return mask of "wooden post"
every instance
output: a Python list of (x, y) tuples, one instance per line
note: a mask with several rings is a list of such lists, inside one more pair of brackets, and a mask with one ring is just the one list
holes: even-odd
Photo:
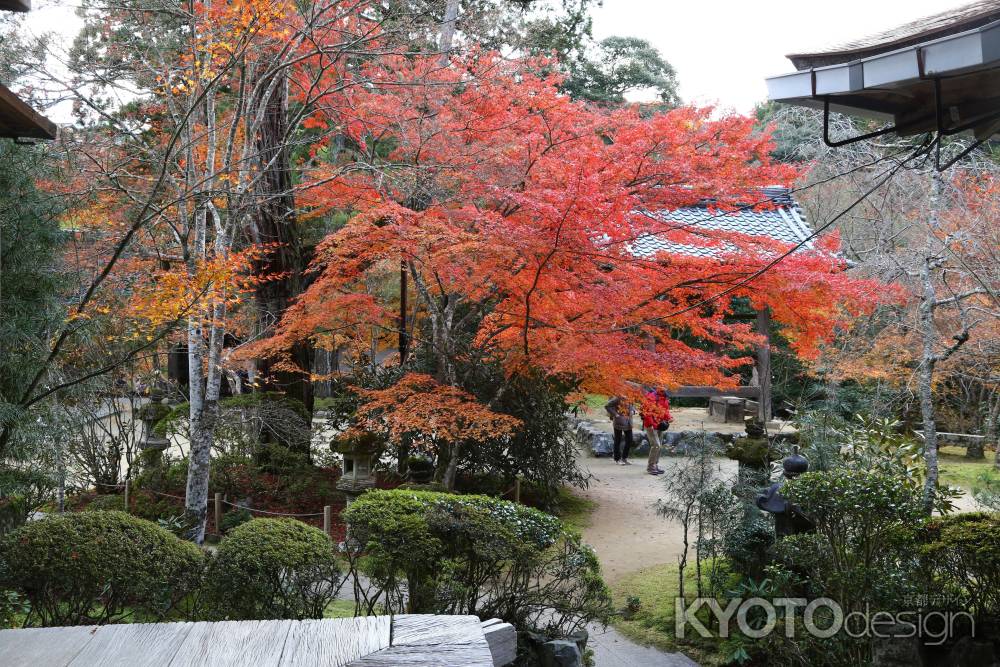
[(332, 508), (329, 504), (323, 507), (323, 532), (332, 538), (331, 532), (332, 530)]
[(216, 533), (221, 536), (222, 505), (222, 494), (218, 492), (214, 494), (214, 514)]
[(521, 477), (517, 476), (515, 479), (514, 492), (514, 503), (520, 503), (521, 491)]
[(130, 480), (126, 478), (124, 485), (124, 510), (127, 514), (130, 510), (130, 497), (131, 493)]
[(758, 407), (758, 418), (765, 423), (771, 420), (773, 416), (772, 407), (771, 382), (771, 354), (770, 350), (771, 340), (770, 312), (765, 308), (757, 312), (756, 325), (757, 332), (765, 337), (765, 344), (756, 348), (756, 355), (758, 375), (760, 386), (760, 397)]

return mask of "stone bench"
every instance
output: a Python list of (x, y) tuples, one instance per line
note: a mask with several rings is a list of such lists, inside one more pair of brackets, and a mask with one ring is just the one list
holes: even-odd
[(734, 396), (716, 396), (709, 398), (709, 404), (708, 408), (709, 420), (719, 423), (743, 423), (747, 410), (747, 399)]

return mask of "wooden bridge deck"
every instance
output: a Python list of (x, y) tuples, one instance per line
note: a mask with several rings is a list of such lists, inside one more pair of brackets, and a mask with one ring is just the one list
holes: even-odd
[(155, 623), (0, 630), (0, 665), (7, 667), (207, 667), (361, 667), (420, 666), (491, 667), (507, 664), (514, 650), (515, 634), (511, 626), (488, 621), (484, 624), (475, 616), (404, 615), (339, 619)]

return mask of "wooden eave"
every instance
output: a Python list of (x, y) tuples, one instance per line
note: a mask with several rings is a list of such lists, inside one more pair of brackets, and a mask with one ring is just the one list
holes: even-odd
[[(0, 137), (7, 138), (29, 138), (51, 140), (57, 139), (58, 127), (52, 122), (37, 112), (6, 87), (0, 84)], [(12, 0), (0, 0), (1, 4)]]

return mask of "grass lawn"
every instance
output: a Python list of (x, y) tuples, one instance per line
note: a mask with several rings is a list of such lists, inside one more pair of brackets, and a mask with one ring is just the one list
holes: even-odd
[[(730, 653), (725, 640), (701, 637), (690, 628), (683, 639), (676, 638), (674, 621), (675, 609), (675, 599), (678, 594), (678, 567), (674, 564), (666, 564), (638, 571), (618, 581), (611, 589), (616, 609), (625, 609), (629, 597), (639, 598), (639, 608), (628, 621), (620, 615), (612, 623), (621, 633), (640, 644), (651, 645), (669, 652), (681, 651), (700, 664), (707, 667), (725, 664), (726, 658)], [(697, 593), (693, 564), (689, 564), (685, 576), (685, 595), (690, 601)]]
[(323, 618), (348, 618), (354, 616), (355, 605), (354, 601), (337, 599), (331, 602), (324, 611)]
[(1000, 475), (993, 464), (993, 451), (987, 451), (985, 459), (966, 459), (964, 447), (950, 446), (944, 446), (939, 449), (939, 461), (940, 481), (946, 484), (959, 487), (971, 492), (975, 487), (980, 486), (978, 479), (981, 475), (986, 474), (995, 481), (1000, 481)]

